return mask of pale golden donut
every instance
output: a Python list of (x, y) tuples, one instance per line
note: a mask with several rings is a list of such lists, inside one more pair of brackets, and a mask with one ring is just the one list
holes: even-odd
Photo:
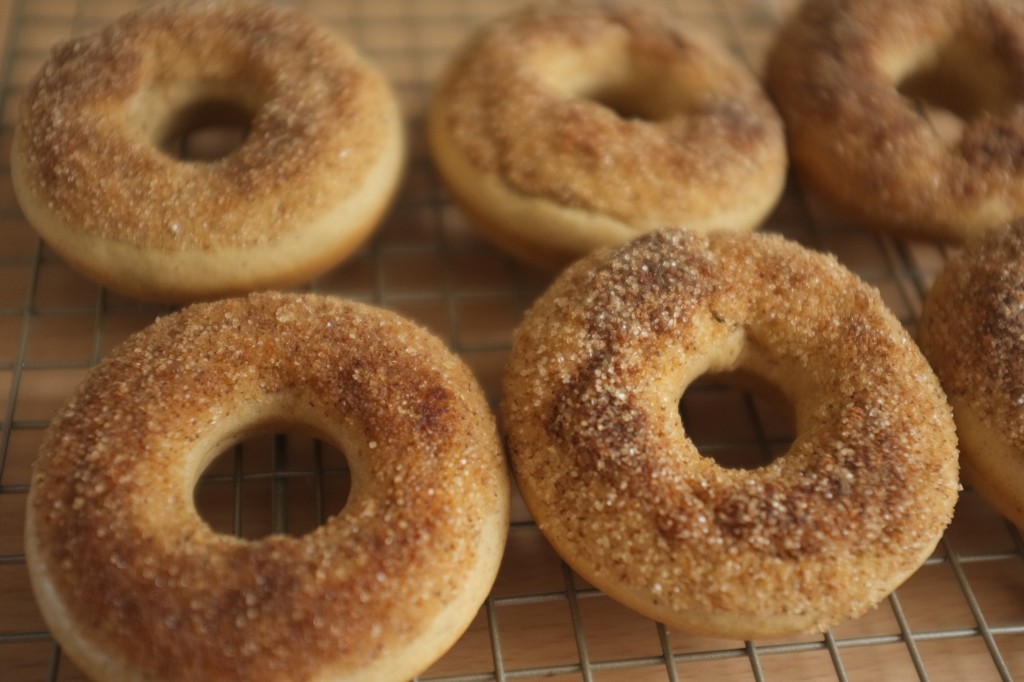
[[(861, 614), (900, 584), (929, 556), (951, 518), (958, 493), (957, 447), (950, 410), (935, 376), (911, 339), (874, 291), (830, 257), (809, 251), (776, 235), (721, 233), (705, 236), (672, 230), (648, 234), (616, 250), (603, 250), (571, 266), (534, 305), (516, 333), (505, 379), (502, 409), (510, 457), (523, 497), (546, 538), (579, 574), (618, 601), (668, 625), (696, 633), (750, 639), (823, 629), (840, 620)], [(686, 434), (677, 407), (687, 384), (702, 374), (743, 370), (779, 388), (793, 406), (797, 436), (789, 451), (765, 466), (751, 470), (725, 468), (699, 453)]]
[[(498, 571), (508, 524), (509, 492), (507, 472), (492, 413), (470, 371), (433, 336), (390, 312), (326, 297), (254, 294), (247, 298), (200, 304), (161, 319), (133, 337), (96, 367), (53, 421), (41, 448), (27, 504), (26, 555), (33, 590), (46, 622), (66, 652), (90, 677), (113, 680), (407, 680), (423, 670), (455, 642), (477, 613)], [(345, 508), (321, 527), (301, 537), (273, 535), (254, 541), (216, 533), (197, 515), (192, 495), (198, 477), (211, 459), (251, 433), (301, 428), (335, 445), (346, 455), (353, 479)]]
[[(292, 11), (250, 1), (205, 1), (155, 5), (128, 15), (97, 34), (58, 45), (23, 97), (12, 152), (12, 178), (21, 209), (43, 238), (76, 269), (114, 289), (138, 298), (168, 301), (200, 299), (301, 283), (330, 268), (364, 241), (388, 205), (404, 163), (403, 119), (383, 76), (336, 36)], [(160, 150), (158, 143), (190, 123), (184, 120), (196, 106), (223, 103), (252, 115), (247, 137), (231, 154), (211, 162), (184, 162)]]
[(524, 8), (480, 29), (453, 59), (435, 95), (429, 114), (429, 140), (437, 167), (457, 201), (486, 235), (522, 259), (546, 265), (560, 265), (599, 246), (618, 244), (642, 232), (672, 224), (700, 231), (754, 229), (775, 205), (786, 181), (786, 153), (781, 121), (753, 75), (725, 51), (662, 15), (603, 5), (552, 3)]
[(1024, 529), (1024, 221), (994, 229), (950, 259), (933, 284), (923, 307), (918, 330), (921, 347), (933, 366), (949, 398), (957, 428), (965, 478), (1004, 515)]
[[(1024, 15), (1018, 3), (999, 0), (916, 0), (910, 3), (887, 0), (810, 0), (782, 27), (768, 61), (766, 84), (786, 122), (790, 157), (800, 179), (843, 213), (867, 226), (904, 235), (958, 242), (1024, 213)], [(963, 115), (963, 130), (947, 139), (899, 88)]]

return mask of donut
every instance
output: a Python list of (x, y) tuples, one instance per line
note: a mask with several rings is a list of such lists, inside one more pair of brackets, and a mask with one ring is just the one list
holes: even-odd
[(697, 231), (755, 229), (777, 202), (785, 183), (787, 163), (782, 123), (754, 75), (721, 47), (681, 27), (679, 22), (658, 13), (593, 4), (550, 3), (525, 7), (481, 28), (452, 59), (436, 91), (428, 113), (428, 137), (436, 167), (454, 199), (486, 237), (515, 255), (533, 264), (558, 267), (598, 247), (619, 244), (645, 231), (674, 224)]
[(965, 480), (1014, 524), (1024, 529), (1024, 222), (1018, 221), (992, 230), (951, 257), (934, 282), (926, 298), (918, 324), (918, 340), (947, 393), (957, 427)]
[[(857, 224), (898, 236), (961, 243), (1024, 212), (1024, 33), (1024, 12), (1017, 3), (994, 0), (919, 0), (911, 3), (882, 0), (809, 0), (782, 26), (768, 59), (765, 83), (786, 123), (790, 159), (799, 180), (830, 207)], [(927, 103), (938, 115), (928, 116)]]
[[(509, 480), (494, 417), (470, 371), (432, 335), (392, 313), (326, 296), (262, 293), (189, 307), (160, 319), (125, 342), (94, 369), (54, 419), (42, 443), (27, 502), (26, 558), (33, 591), (46, 622), (66, 653), (88, 676), (115, 680), (407, 680), (422, 671), (459, 637), (478, 611), (496, 575), (509, 523)], [(192, 495), (197, 479), (211, 458), (255, 432), (275, 432), (298, 428), (337, 446), (348, 460), (353, 480), (346, 506), (314, 531), (298, 537), (280, 534), (249, 540), (215, 532), (197, 514)]]
[[(249, 1), (162, 3), (128, 14), (98, 34), (58, 44), (23, 96), (12, 148), (11, 173), (18, 204), (45, 242), (77, 270), (120, 293), (147, 301), (184, 302), (296, 285), (317, 276), (343, 259), (366, 239), (389, 204), (405, 161), (402, 118), (390, 87), (379, 72), (339, 38), (295, 12)], [(183, 160), (163, 150), (162, 143), (206, 122), (248, 126), (244, 141), (224, 157), (208, 161)]]
[[(586, 580), (626, 606), (673, 627), (698, 634), (753, 639), (824, 629), (840, 620), (862, 614), (914, 572), (931, 553), (950, 520), (959, 491), (957, 445), (950, 410), (937, 379), (917, 347), (874, 290), (830, 257), (768, 233), (719, 233), (704, 235), (669, 229), (644, 235), (620, 247), (600, 250), (566, 269), (527, 313), (516, 333), (504, 381), (502, 409), (508, 453), (524, 501), (552, 546)], [(701, 374), (747, 373), (781, 392), (795, 413), (795, 440), (786, 452), (758, 469), (727, 468), (700, 453), (687, 435), (678, 407), (685, 388)]]

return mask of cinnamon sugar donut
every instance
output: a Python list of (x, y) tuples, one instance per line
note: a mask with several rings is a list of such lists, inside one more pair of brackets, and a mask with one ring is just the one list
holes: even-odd
[(935, 281), (924, 304), (918, 330), (921, 347), (935, 369), (952, 406), (962, 453), (965, 479), (1016, 525), (1024, 529), (1024, 221), (993, 230), (950, 259)]
[(786, 181), (786, 154), (781, 122), (754, 76), (720, 47), (688, 31), (663, 15), (601, 5), (549, 3), (519, 10), (481, 29), (454, 58), (436, 93), (429, 114), (429, 139), (435, 162), (455, 199), (489, 238), (523, 259), (546, 265), (560, 265), (599, 246), (617, 244), (645, 231), (673, 224), (698, 231), (754, 229), (775, 205)]
[[(98, 34), (58, 45), (23, 97), (12, 152), (12, 180), (23, 212), (45, 241), (81, 272), (116, 290), (140, 299), (183, 301), (302, 283), (328, 269), (361, 244), (377, 223), (392, 195), (405, 159), (401, 116), (390, 88), (380, 73), (337, 37), (292, 11), (240, 0), (161, 3), (129, 14)], [(159, 144), (203, 121), (203, 110), (214, 117), (240, 117), (249, 130), (239, 148), (211, 162), (186, 162), (162, 151)]]
[[(919, 0), (911, 3), (882, 0), (808, 0), (782, 28), (768, 62), (766, 84), (786, 122), (790, 157), (800, 179), (841, 211), (865, 225), (903, 235), (959, 242), (1024, 213), (1024, 54), (1024, 13), (1018, 3), (997, 0)], [(913, 101), (915, 97), (952, 111), (963, 119), (961, 131), (949, 135)]]
[[(885, 308), (878, 294), (832, 259), (772, 235), (719, 233), (708, 237), (675, 230), (645, 235), (616, 250), (603, 250), (571, 266), (534, 305), (517, 331), (505, 379), (503, 405), (508, 451), (524, 500), (551, 544), (584, 578), (624, 604), (673, 627), (709, 635), (751, 639), (814, 630), (862, 613), (906, 579), (930, 554), (950, 520), (958, 493), (957, 449), (950, 410), (934, 374), (901, 325)], [(725, 468), (699, 453), (687, 436), (677, 407), (687, 385), (701, 374), (743, 370), (779, 388), (795, 410), (796, 438), (788, 451), (765, 466), (750, 470)]]
[[(250, 297), (196, 305), (159, 320), (130, 339), (95, 368), (50, 425), (34, 472), (27, 507), (26, 556), (33, 589), (44, 618), (65, 651), (91, 677), (116, 680), (407, 680), (422, 671), (458, 638), (478, 611), (496, 575), (508, 526), (509, 490), (503, 455), (489, 407), (469, 370), (432, 335), (391, 313), (327, 297), (255, 294)], [(200, 473), (212, 458), (252, 433), (283, 429), (304, 429), (339, 447), (349, 462), (353, 481), (346, 507), (322, 526), (302, 537), (272, 535), (253, 541), (216, 533), (198, 515), (191, 496)]]

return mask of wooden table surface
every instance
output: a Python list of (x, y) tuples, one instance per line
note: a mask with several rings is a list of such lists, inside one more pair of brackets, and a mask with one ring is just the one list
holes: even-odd
[[(1020, 534), (969, 489), (963, 494), (954, 522), (931, 560), (877, 608), (859, 620), (838, 624), (828, 635), (748, 642), (696, 637), (661, 626), (620, 606), (579, 579), (553, 553), (518, 500), (503, 565), (493, 592), (467, 633), (422, 679), (683, 680), (1024, 680), (1024, 546)], [(0, 681), (82, 678), (50, 637), (31, 597), (23, 555), (22, 522), (30, 468), (47, 421), (88, 369), (123, 338), (168, 310), (113, 295), (73, 272), (40, 242), (20, 213), (11, 189), (7, 162), (19, 96), (55, 42), (99, 28), (136, 4), (128, 0), (0, 0), (0, 76), (3, 80), (0, 176)], [(408, 124), (412, 152), (400, 195), (373, 239), (345, 263), (313, 282), (309, 289), (383, 305), (426, 325), (467, 361), (495, 403), (513, 326), (552, 277), (514, 262), (482, 239), (446, 196), (423, 141), (423, 112), (440, 69), (471, 28), (518, 3), (502, 0), (309, 0), (293, 3), (351, 38), (386, 71), (399, 94)], [(342, 455), (298, 432), (249, 441), (218, 458), (196, 492), (197, 506), (213, 527), (253, 538), (272, 532), (302, 533), (342, 507), (347, 486)], [(912, 331), (926, 288), (946, 258), (940, 247), (877, 236), (842, 222), (792, 180), (764, 229), (781, 232), (813, 248), (830, 251), (882, 292), (887, 304)], [(785, 448), (789, 427), (759, 399), (719, 384), (704, 382), (687, 390), (681, 407), (688, 429), (705, 453), (743, 457)], [(778, 23), (794, 6), (793, 0), (677, 0), (664, 2), (687, 21), (721, 40), (758, 72)]]

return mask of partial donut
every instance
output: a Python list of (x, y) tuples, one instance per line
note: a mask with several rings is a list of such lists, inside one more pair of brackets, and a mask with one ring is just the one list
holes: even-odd
[(952, 406), (960, 444), (965, 479), (1009, 519), (1024, 529), (1024, 222), (1018, 222), (993, 230), (951, 258), (935, 281), (927, 297), (919, 320), (918, 333), (922, 350), (933, 365)]
[[(73, 267), (114, 290), (137, 298), (164, 301), (185, 301), (292, 285), (307, 281), (339, 262), (367, 238), (391, 200), (404, 162), (403, 124), (397, 104), (383, 76), (336, 36), (293, 11), (241, 0), (160, 3), (127, 15), (98, 34), (58, 45), (23, 97), (12, 149), (12, 178), (21, 210), (45, 240)], [(242, 145), (221, 159), (185, 162), (162, 150), (160, 144), (208, 119), (249, 125)]]
[[(327, 297), (255, 294), (250, 297), (196, 305), (159, 320), (131, 338), (94, 369), (52, 423), (41, 447), (27, 502), (26, 557), (33, 590), (48, 626), (67, 654), (91, 677), (114, 680), (410, 680), (453, 644), (476, 615), (497, 573), (508, 525), (510, 484), (492, 413), (470, 371), (432, 335), (391, 313)], [(253, 433), (283, 430), (305, 430), (336, 446), (348, 459), (352, 483), (347, 505), (321, 527), (301, 537), (271, 535), (255, 541), (216, 533), (197, 515), (192, 496), (197, 479), (212, 458)]]
[[(1024, 13), (1017, 3), (994, 0), (923, 0), (912, 2), (881, 0), (808, 0), (782, 27), (768, 61), (766, 84), (786, 122), (790, 158), (799, 178), (834, 207), (861, 224), (900, 235), (959, 243), (1024, 212), (1024, 57)], [(922, 99), (963, 117), (962, 130), (948, 137), (919, 104)]]
[[(708, 635), (753, 639), (827, 628), (840, 620), (862, 614), (906, 579), (929, 556), (950, 520), (958, 494), (957, 448), (950, 410), (934, 374), (899, 322), (888, 312), (878, 294), (831, 258), (772, 235), (722, 233), (704, 236), (673, 230), (645, 235), (618, 249), (601, 251), (571, 266), (534, 305), (517, 331), (505, 379), (502, 409), (510, 458), (525, 502), (554, 548), (584, 578), (627, 606), (673, 627)], [(679, 403), (686, 386), (700, 375), (741, 370), (780, 389), (795, 410), (796, 439), (787, 452), (761, 468), (727, 469), (697, 451), (680, 420)]]
[(601, 5), (549, 3), (519, 10), (479, 30), (454, 57), (435, 94), (429, 114), (429, 139), (437, 168), (459, 204), (488, 237), (517, 256), (535, 263), (557, 267), (599, 246), (619, 244), (643, 232), (673, 224), (697, 231), (754, 229), (776, 204), (786, 179), (786, 153), (781, 121), (753, 75), (723, 49), (688, 31), (666, 16)]

